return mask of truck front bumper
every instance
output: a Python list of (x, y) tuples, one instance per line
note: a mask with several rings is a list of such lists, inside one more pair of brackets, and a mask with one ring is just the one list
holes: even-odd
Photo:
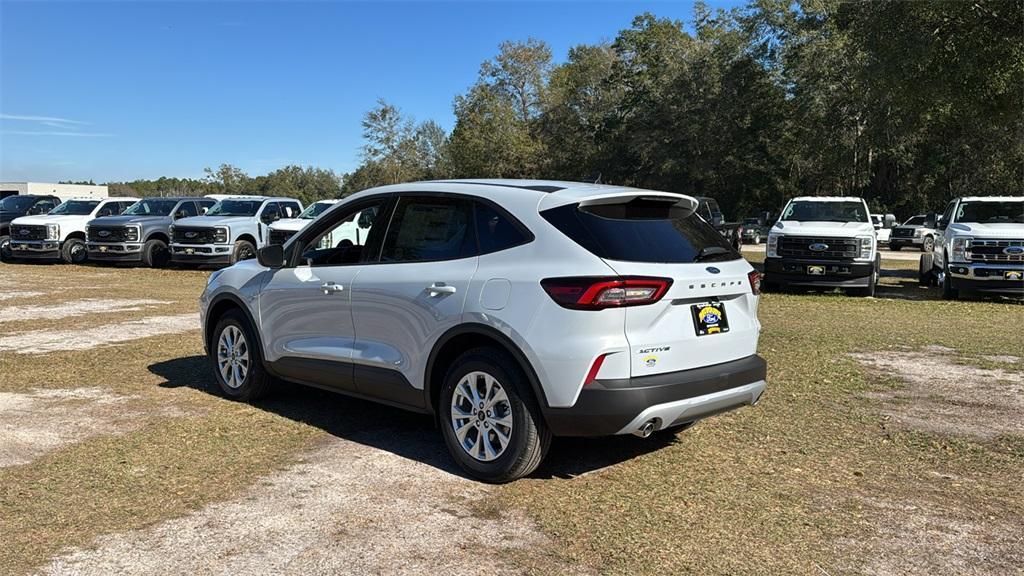
[(866, 287), (870, 286), (872, 274), (876, 268), (876, 262), (868, 261), (779, 258), (766, 258), (764, 265), (765, 281), (780, 284), (849, 288)]
[(890, 248), (895, 247), (904, 247), (908, 246), (921, 247), (924, 243), (925, 237), (890, 237), (888, 243)]
[(142, 260), (142, 244), (138, 243), (112, 243), (90, 242), (87, 245), (89, 259), (93, 260), (123, 262), (137, 262)]
[(230, 264), (233, 245), (201, 244), (172, 244), (170, 246), (171, 258), (172, 262), (185, 263), (212, 264)]
[(12, 256), (16, 258), (45, 259), (57, 259), (61, 258), (61, 243), (56, 240), (30, 241), (18, 241), (12, 240), (10, 246)]
[(766, 363), (760, 356), (753, 355), (735, 361), (694, 369), (633, 378), (610, 380), (596, 380), (584, 387), (574, 405), (569, 408), (548, 408), (543, 412), (548, 425), (555, 436), (599, 436), (638, 433), (650, 422), (655, 431), (692, 422), (719, 413), (756, 403), (760, 398), (766, 386)]
[(1024, 263), (950, 263), (948, 267), (953, 289), (971, 292), (994, 293), (1024, 296)]

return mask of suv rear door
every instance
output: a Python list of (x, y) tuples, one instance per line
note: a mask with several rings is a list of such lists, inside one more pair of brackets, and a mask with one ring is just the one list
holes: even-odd
[(403, 194), (398, 200), (386, 233), (378, 263), (365, 265), (354, 282), (352, 304), (356, 338), (353, 358), (357, 388), (360, 393), (401, 405), (423, 407), (422, 370), (434, 341), (444, 332), (460, 322), (470, 281), (478, 267), (477, 245), (471, 199), (463, 196), (440, 194)]
[[(569, 237), (602, 259), (620, 276), (670, 278), (672, 283), (665, 295), (655, 303), (625, 308), (625, 334), (631, 350), (631, 373), (633, 377), (683, 370), (727, 362), (755, 354), (759, 328), (756, 313), (757, 300), (753, 295), (748, 275), (753, 269), (712, 226), (696, 213), (691, 213), (664, 197), (624, 196), (613, 202), (569, 204), (542, 211), (542, 216)], [(712, 326), (706, 322), (701, 326), (712, 329), (705, 334), (698, 334), (699, 319), (711, 320), (724, 312), (724, 320)], [(687, 197), (675, 196), (676, 201)]]

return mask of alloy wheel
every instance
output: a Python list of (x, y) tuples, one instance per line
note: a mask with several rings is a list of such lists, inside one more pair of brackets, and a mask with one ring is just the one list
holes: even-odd
[(250, 359), (248, 346), (245, 336), (237, 326), (228, 325), (223, 330), (218, 341), (217, 354), (218, 368), (225, 383), (229, 388), (236, 389), (242, 386), (248, 373)]
[(450, 411), (451, 424), (458, 442), (464, 451), (478, 461), (485, 462), (495, 460), (505, 452), (511, 440), (513, 431), (513, 417), (508, 395), (500, 383), (492, 375), (479, 371), (475, 371), (467, 374), (459, 381), (452, 396)]

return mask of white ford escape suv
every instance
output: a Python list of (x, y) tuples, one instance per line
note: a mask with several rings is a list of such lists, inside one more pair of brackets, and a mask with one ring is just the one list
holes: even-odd
[[(434, 415), (454, 459), (472, 476), (491, 482), (511, 481), (532, 472), (542, 459), (553, 435), (588, 436), (634, 433), (640, 437), (758, 401), (765, 387), (766, 364), (756, 353), (760, 325), (756, 317), (760, 277), (720, 234), (694, 213), (696, 199), (684, 195), (600, 185), (544, 181), (495, 180), (410, 183), (366, 190), (335, 205), (283, 244), (260, 248), (257, 258), (214, 273), (200, 299), (204, 341), (224, 395), (246, 401), (266, 393), (273, 377), (328, 389)], [(371, 231), (358, 242), (326, 246), (322, 238), (360, 221)]]

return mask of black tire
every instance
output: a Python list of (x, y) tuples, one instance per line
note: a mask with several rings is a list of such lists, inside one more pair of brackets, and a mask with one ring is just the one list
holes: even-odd
[(235, 242), (231, 255), (230, 264), (234, 264), (240, 261), (255, 258), (256, 256), (256, 248), (251, 242), (244, 240), (240, 240)]
[[(452, 457), (465, 472), (477, 479), (491, 483), (506, 483), (526, 476), (537, 468), (547, 451), (551, 440), (551, 434), (544, 420), (527, 378), (518, 364), (504, 352), (493, 348), (476, 348), (461, 354), (450, 366), (444, 380), (438, 407), (438, 416), (444, 440)], [(469, 454), (457, 437), (452, 416), (452, 401), (461, 380), (472, 372), (483, 372), (494, 378), (505, 392), (508, 398), (508, 408), (511, 412), (512, 424), (509, 440), (503, 452), (491, 461), (482, 461)], [(480, 434), (480, 427), (467, 433)]]
[(87, 246), (84, 240), (77, 238), (70, 238), (65, 241), (61, 249), (61, 258), (65, 263), (74, 264), (83, 264), (88, 258)]
[(6, 262), (10, 262), (14, 260), (12, 249), (11, 251), (10, 236), (8, 235), (2, 235), (0, 238), (0, 261)]
[[(225, 397), (235, 400), (249, 402), (265, 397), (273, 388), (273, 379), (264, 369), (260, 344), (246, 316), (240, 310), (230, 310), (219, 319), (212, 333), (208, 352), (220, 391)], [(219, 363), (219, 356), (222, 350), (221, 335), (230, 328), (240, 331), (244, 338), (248, 359), (244, 375), (238, 385), (230, 384), (221, 369)]]
[(953, 280), (950, 274), (948, 263), (948, 255), (947, 253), (943, 267), (943, 279), (941, 283), (942, 294), (942, 298), (946, 300), (957, 300), (959, 297), (959, 291), (953, 287)]
[(933, 252), (934, 248), (934, 238), (931, 236), (926, 236), (923, 242), (921, 247), (921, 251), (925, 253), (929, 253)]
[(142, 261), (145, 266), (152, 268), (163, 268), (169, 265), (170, 259), (170, 253), (166, 243), (158, 239), (151, 239), (146, 242), (142, 249)]
[(902, 245), (890, 243), (889, 246), (890, 251), (900, 251), (902, 247)]
[(923, 253), (919, 262), (919, 286), (928, 287), (932, 285), (934, 281), (934, 258), (932, 253)]

